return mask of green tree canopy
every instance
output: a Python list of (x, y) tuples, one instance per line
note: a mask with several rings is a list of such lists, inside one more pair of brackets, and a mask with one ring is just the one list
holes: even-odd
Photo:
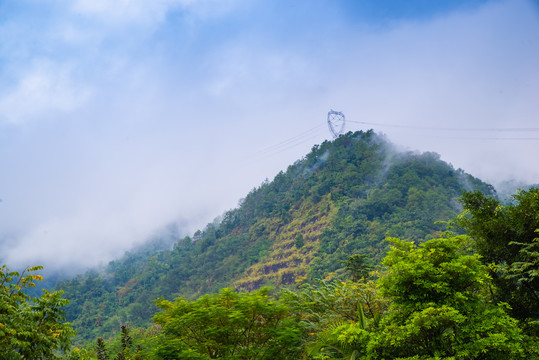
[(513, 196), (513, 202), (507, 205), (503, 205), (497, 200), (478, 192), (470, 192), (464, 194), (461, 201), (466, 211), (456, 221), (456, 225), (465, 230), (473, 237), (476, 250), (482, 257), (483, 263), (491, 265), (490, 274), (496, 287), (495, 297), (499, 301), (507, 302), (511, 307), (511, 314), (518, 319), (525, 321), (528, 325), (528, 330), (538, 336), (539, 332), (539, 241), (537, 232), (539, 228), (539, 189), (533, 187), (527, 191), (521, 191)]
[(375, 281), (371, 280), (358, 282), (334, 280), (329, 282), (323, 281), (316, 285), (304, 284), (299, 291), (284, 290), (281, 298), (297, 312), (301, 313), (302, 322), (304, 323), (309, 335), (306, 339), (307, 354), (312, 356), (316, 359), (342, 358), (349, 359), (359, 359), (365, 352), (369, 337), (366, 329), (369, 324), (376, 323), (387, 308), (387, 303), (378, 296), (378, 291), (375, 285)]
[(156, 352), (161, 359), (233, 359), (237, 360), (256, 359), (294, 359), (299, 357), (302, 331), (299, 318), (291, 314), (289, 308), (271, 299), (266, 288), (250, 293), (238, 293), (226, 287), (217, 294), (203, 296), (195, 301), (188, 301), (180, 297), (174, 301), (159, 300), (156, 304), (163, 310), (154, 316), (154, 322), (163, 327), (163, 335), (158, 339)]
[(69, 301), (61, 297), (61, 292), (55, 292), (51, 293), (46, 291), (40, 297), (31, 299), (23, 290), (36, 286), (36, 281), (42, 281), (42, 276), (30, 273), (43, 269), (41, 266), (30, 267), (21, 273), (12, 271), (5, 264), (0, 269), (0, 358), (9, 360), (22, 359), (54, 359), (56, 350), (68, 350), (75, 332), (69, 323), (65, 323), (63, 307)]
[(393, 245), (383, 262), (388, 268), (387, 273), (379, 281), (382, 294), (392, 301), (387, 315), (381, 322), (368, 347), (372, 357), (378, 359), (400, 358), (407, 359), (508, 359), (530, 358), (524, 353), (523, 340), (517, 321), (509, 316), (503, 304), (496, 305), (489, 301), (488, 288), (490, 281), (487, 268), (479, 259), (479, 255), (472, 255), (466, 250), (467, 237), (461, 236), (449, 238), (434, 239), (417, 246), (410, 242), (392, 238)]

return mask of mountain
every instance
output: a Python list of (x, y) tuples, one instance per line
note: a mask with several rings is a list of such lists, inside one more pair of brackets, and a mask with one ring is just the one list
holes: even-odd
[(170, 299), (181, 295), (191, 300), (229, 285), (246, 292), (266, 285), (280, 286), (312, 281), (342, 271), (344, 261), (352, 254), (363, 254), (375, 265), (383, 256), (387, 248), (386, 237), (396, 237), (420, 241), (435, 237), (445, 230), (443, 222), (455, 216), (460, 210), (457, 199), (463, 190), (479, 190), (492, 196), (495, 192), (491, 186), (442, 161), (436, 153), (398, 152), (385, 138), (371, 131), (346, 134), (313, 147), (310, 153), (250, 192), (237, 207), (189, 237), (180, 238), (170, 250), (133, 252), (116, 261), (111, 262), (103, 272), (91, 272), (57, 285), (71, 302), (66, 308), (68, 317), (79, 333), (78, 342), (114, 333), (125, 323), (135, 326), (145, 326), (156, 309), (152, 302), (159, 297)]

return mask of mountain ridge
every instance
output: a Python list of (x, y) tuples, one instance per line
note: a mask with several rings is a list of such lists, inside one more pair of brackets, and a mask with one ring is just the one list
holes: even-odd
[(228, 211), (218, 220), (189, 236), (179, 239), (172, 249), (144, 254), (135, 253), (120, 260), (111, 262), (103, 273), (89, 273), (59, 284), (56, 288), (64, 290), (71, 303), (67, 308), (68, 320), (72, 321), (84, 340), (115, 333), (120, 325), (126, 323), (136, 326), (146, 326), (154, 311), (153, 300), (159, 297), (170, 299), (180, 296), (193, 299), (227, 286), (243, 291), (251, 291), (264, 285), (293, 286), (297, 282), (310, 282), (341, 270), (348, 255), (363, 254), (374, 265), (382, 258), (387, 248), (385, 237), (398, 237), (422, 241), (440, 234), (446, 227), (436, 222), (449, 220), (459, 212), (457, 198), (462, 190), (479, 190), (492, 196), (495, 192), (491, 186), (440, 160), (440, 156), (434, 153), (399, 152), (384, 138), (371, 130), (345, 134), (334, 140), (315, 145), (307, 155), (247, 194), (238, 207)]

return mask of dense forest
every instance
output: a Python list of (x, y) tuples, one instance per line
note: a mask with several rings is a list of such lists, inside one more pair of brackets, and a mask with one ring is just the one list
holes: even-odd
[[(192, 235), (179, 239), (162, 251), (151, 244), (110, 263), (103, 271), (90, 272), (58, 284), (54, 291), (30, 301), (23, 291), (40, 280), (39, 275), (19, 274), (3, 267), (0, 281), (9, 310), (0, 309), (0, 352), (7, 359), (59, 356), (71, 359), (390, 359), (538, 359), (539, 247), (536, 232), (539, 227), (539, 189), (523, 190), (508, 203), (500, 202), (491, 186), (440, 160), (435, 153), (398, 152), (381, 136), (369, 131), (349, 133), (315, 146), (309, 154), (252, 191), (234, 208)], [(42, 315), (50, 310), (49, 329), (19, 337), (14, 327)], [(23, 307), (29, 316), (17, 318), (13, 310)], [(77, 333), (72, 348), (73, 328)]]
[(351, 254), (363, 254), (372, 265), (380, 262), (387, 248), (386, 238), (391, 236), (418, 242), (439, 235), (446, 227), (438, 221), (446, 221), (457, 215), (460, 209), (457, 200), (463, 190), (477, 190), (493, 195), (493, 188), (440, 160), (438, 154), (428, 153), (421, 154), (397, 152), (383, 137), (369, 131), (346, 134), (331, 142), (327, 141), (313, 148), (309, 154), (248, 194), (238, 206), (190, 237), (179, 239), (171, 250), (156, 252), (140, 250), (111, 263), (103, 273), (93, 272), (58, 285), (72, 302), (66, 307), (68, 320), (73, 322), (81, 339), (88, 340), (117, 333), (120, 325), (146, 326), (156, 309), (153, 301), (159, 297), (170, 299), (180, 296), (193, 300), (207, 293), (214, 293), (224, 287), (232, 287), (241, 291), (251, 291), (266, 285), (277, 286), (295, 284), (300, 281), (312, 282), (326, 277), (329, 273), (342, 271), (343, 264)]

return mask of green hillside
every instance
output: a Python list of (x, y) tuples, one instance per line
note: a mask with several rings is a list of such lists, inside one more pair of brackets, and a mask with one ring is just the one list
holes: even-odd
[(145, 326), (156, 309), (153, 302), (157, 297), (172, 299), (180, 295), (193, 300), (204, 294), (213, 293), (224, 287), (233, 287), (240, 291), (250, 291), (265, 285), (291, 285), (301, 282), (311, 282), (342, 271), (344, 261), (352, 254), (365, 254), (371, 263), (379, 263), (387, 249), (386, 237), (393, 237), (421, 241), (437, 237), (447, 227), (436, 222), (450, 220), (460, 211), (457, 199), (463, 190), (479, 190), (486, 194), (494, 194), (493, 188), (461, 170), (456, 170), (433, 153), (398, 152), (382, 137), (371, 131), (350, 133), (315, 146), (309, 154), (249, 193), (236, 209), (231, 210), (190, 237), (179, 239), (171, 250), (134, 252), (110, 263), (104, 272), (86, 274), (57, 285), (71, 302), (66, 308), (68, 320), (74, 322), (78, 341), (90, 340), (117, 332), (121, 325)]

